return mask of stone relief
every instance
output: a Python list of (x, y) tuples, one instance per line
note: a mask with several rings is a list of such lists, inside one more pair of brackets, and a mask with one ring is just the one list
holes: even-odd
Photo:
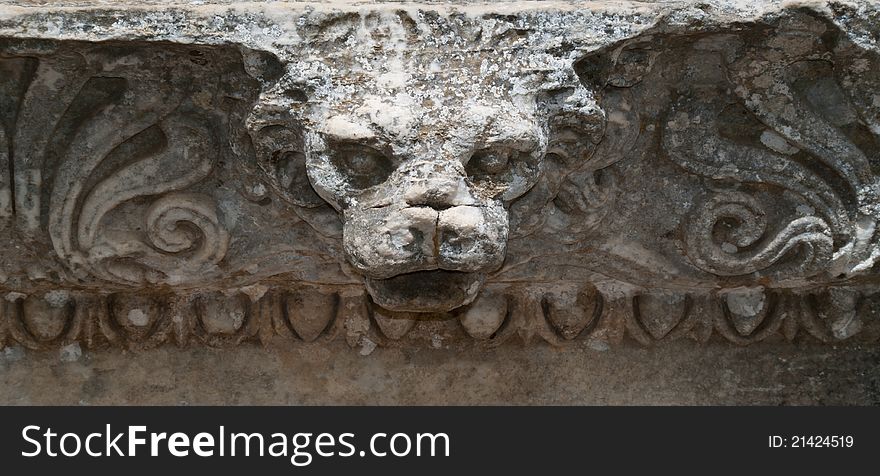
[(0, 252), (0, 346), (14, 342), (34, 349), (73, 344), (141, 349), (168, 343), (225, 346), (248, 341), (320, 341), (342, 337), (367, 353), (377, 345), (498, 345), (515, 338), (604, 348), (628, 337), (643, 344), (679, 338), (728, 341), (876, 339), (878, 224), (880, 216), (880, 60), (875, 31), (845, 23), (852, 12), (789, 7), (746, 21), (677, 22), (672, 13), (603, 41), (590, 40), (583, 18), (574, 13), (469, 16), (402, 10), (374, 13), (336, 12), (303, 16), (295, 45), (262, 49), (245, 41), (54, 40), (9, 34), (0, 19), (0, 228), (6, 244)]

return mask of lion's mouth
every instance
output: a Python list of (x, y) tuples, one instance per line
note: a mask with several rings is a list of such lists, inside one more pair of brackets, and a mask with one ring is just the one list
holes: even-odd
[(366, 277), (366, 287), (376, 304), (393, 311), (422, 312), (445, 312), (470, 303), (475, 299), (485, 279), (485, 274), (479, 273), (439, 270), (407, 273), (384, 279)]

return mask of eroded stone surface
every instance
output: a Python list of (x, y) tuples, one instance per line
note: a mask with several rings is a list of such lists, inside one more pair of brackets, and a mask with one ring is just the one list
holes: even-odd
[(506, 346), (489, 351), (449, 346), (401, 349), (377, 348), (366, 357), (348, 349), (343, 341), (328, 345), (315, 343), (292, 346), (285, 342), (267, 347), (240, 346), (233, 353), (225, 349), (168, 347), (135, 353), (112, 349), (92, 352), (85, 349), (76, 361), (68, 361), (57, 351), (34, 352), (15, 345), (0, 352), (0, 402), (10, 405), (119, 405), (254, 405), (265, 404), (306, 405), (486, 405), (542, 404), (571, 405), (591, 404), (670, 405), (740, 404), (785, 405), (875, 405), (880, 401), (879, 348), (848, 343), (836, 346), (808, 343), (779, 346), (762, 342), (745, 348), (718, 342), (703, 345), (681, 340), (663, 346), (647, 347), (625, 344), (601, 351), (591, 350), (584, 343), (563, 348)]
[(218, 2), (126, 5), (89, 2), (16, 2), (0, 4), (0, 292), (0, 345), (63, 349), (68, 359), (78, 354), (71, 345), (144, 349), (165, 344), (227, 346), (247, 342), (345, 342), (368, 354), (378, 345), (403, 348), (457, 341), (484, 348), (517, 339), (604, 349), (627, 338), (646, 344), (687, 337), (703, 343), (717, 335), (731, 342), (876, 340), (880, 202), (880, 48), (880, 12), (874, 2), (811, 2), (781, 6), (775, 2), (549, 3), (452, 4)]

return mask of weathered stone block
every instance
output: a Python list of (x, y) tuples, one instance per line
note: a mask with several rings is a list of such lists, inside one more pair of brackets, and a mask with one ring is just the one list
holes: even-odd
[(251, 341), (326, 342), (340, 336), (359, 348), (431, 346), (440, 328), (456, 341), (486, 347), (517, 339), (603, 348), (627, 338), (646, 344), (686, 337), (702, 342), (717, 337), (740, 345), (766, 340), (876, 340), (880, 204), (880, 10), (875, 2), (668, 2), (429, 3), (141, 2), (137, 5), (73, 2), (66, 5), (12, 0), (0, 6), (0, 287), (0, 346), (16, 343), (34, 349), (72, 345), (142, 349), (167, 344), (225, 346)]

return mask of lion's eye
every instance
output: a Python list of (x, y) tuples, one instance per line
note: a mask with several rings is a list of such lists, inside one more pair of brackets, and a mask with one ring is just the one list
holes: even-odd
[(528, 152), (515, 147), (501, 146), (494, 146), (475, 151), (465, 166), (468, 175), (475, 181), (487, 181), (497, 185), (508, 184), (520, 174), (526, 174), (537, 167), (537, 160)]
[(486, 175), (495, 175), (501, 173), (507, 168), (512, 151), (508, 150), (482, 150), (474, 154), (468, 162), (466, 169), (469, 175), (473, 176)]
[(522, 194), (532, 186), (539, 173), (540, 157), (530, 152), (531, 148), (527, 145), (516, 146), (500, 144), (478, 150), (474, 153), (465, 165), (465, 169), (474, 185), (491, 194), (504, 200), (510, 200)]
[(334, 152), (332, 162), (337, 169), (346, 176), (351, 186), (356, 189), (366, 189), (380, 184), (386, 180), (394, 170), (394, 162), (384, 154), (379, 151), (368, 146), (360, 145), (341, 145)]

